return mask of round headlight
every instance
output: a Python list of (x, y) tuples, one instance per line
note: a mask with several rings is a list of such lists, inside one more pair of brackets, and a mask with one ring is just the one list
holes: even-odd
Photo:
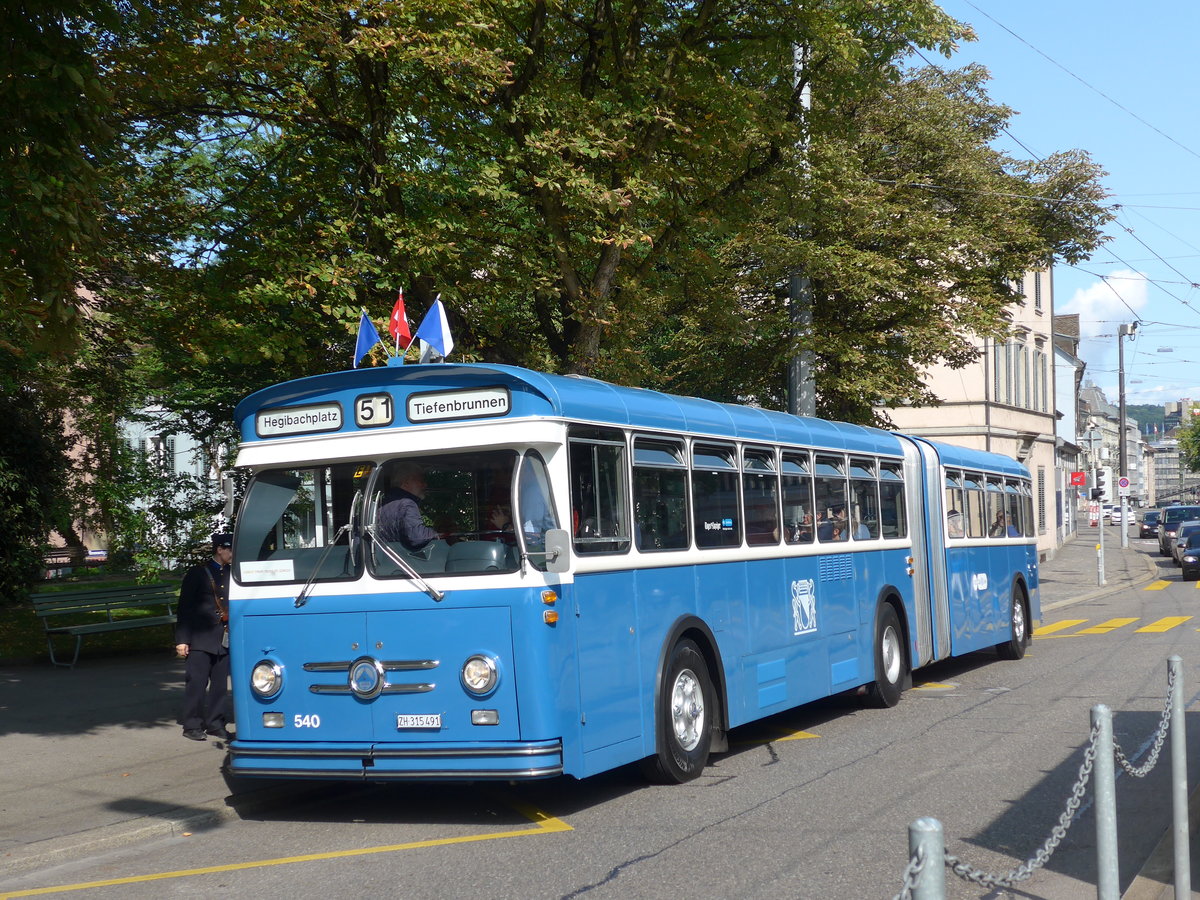
[(494, 688), (498, 679), (498, 674), (496, 666), (493, 660), (481, 655), (474, 655), (466, 660), (462, 668), (462, 683), (471, 692), (481, 695), (486, 694)]
[(268, 698), (278, 693), (282, 686), (282, 669), (278, 664), (270, 660), (262, 660), (254, 666), (250, 679), (252, 690), (261, 697)]

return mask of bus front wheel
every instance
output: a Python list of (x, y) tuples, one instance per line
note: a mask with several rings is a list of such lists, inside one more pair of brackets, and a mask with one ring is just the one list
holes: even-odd
[(901, 698), (906, 673), (903, 634), (894, 607), (884, 603), (877, 614), (874, 650), (875, 680), (867, 691), (874, 705), (888, 708), (896, 706)]
[(643, 774), (651, 781), (665, 784), (686, 782), (698, 776), (706, 765), (711, 745), (711, 717), (714, 712), (714, 695), (706, 661), (693, 640), (683, 639), (673, 648), (665, 668), (656, 703), (656, 754), (642, 761)]
[(1014, 587), (1011, 602), (1011, 619), (1009, 640), (997, 645), (997, 650), (1002, 659), (1016, 660), (1021, 659), (1025, 654), (1028, 641), (1028, 623), (1026, 615), (1023, 593), (1019, 587)]

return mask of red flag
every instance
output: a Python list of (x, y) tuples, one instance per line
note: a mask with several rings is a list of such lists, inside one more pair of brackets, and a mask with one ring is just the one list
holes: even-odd
[(398, 293), (398, 297), (391, 315), (388, 329), (396, 342), (398, 349), (401, 345), (406, 350), (412, 342), (412, 337), (406, 316), (402, 288)]

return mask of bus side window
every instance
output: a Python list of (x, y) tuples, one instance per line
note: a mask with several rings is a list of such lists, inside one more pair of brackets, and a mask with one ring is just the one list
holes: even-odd
[(735, 465), (736, 454), (732, 447), (697, 444), (693, 449), (692, 485), (694, 518), (693, 525), (697, 547), (723, 547), (736, 546), (741, 543), (741, 520), (737, 472)]
[(880, 469), (880, 511), (881, 531), (883, 538), (900, 538), (907, 537), (907, 515), (905, 503), (902, 467), (898, 464), (883, 463)]
[(947, 534), (949, 538), (962, 538), (966, 536), (965, 512), (965, 498), (962, 486), (962, 472), (956, 471), (947, 471), (944, 490)]
[(850, 464), (851, 510), (850, 508), (851, 532), (855, 540), (865, 540), (880, 537), (880, 529), (878, 483), (875, 476), (875, 463), (871, 460), (852, 458)]
[(786, 543), (810, 544), (814, 540), (813, 499), (813, 483), (808, 452), (790, 452), (783, 454), (781, 464), (785, 535)]
[(746, 537), (748, 545), (766, 545), (779, 543), (780, 533), (778, 477), (775, 470), (775, 460), (773, 451), (745, 449), (743, 455), (743, 517), (746, 524)]
[(687, 506), (687, 470), (680, 442), (665, 439), (635, 438), (633, 456), (633, 484), (634, 540), (639, 551), (686, 549), (689, 545)]
[(817, 515), (817, 539), (822, 542), (837, 542), (849, 540), (849, 531), (847, 515), (847, 485), (844, 459), (840, 457), (817, 455), (815, 463), (815, 490)]
[(623, 433), (616, 431), (582, 427), (572, 429), (569, 450), (573, 542), (576, 552), (583, 554), (626, 552), (629, 547), (629, 516), (627, 510), (628, 490), (625, 481), (625, 447)]
[(964, 477), (964, 483), (966, 502), (965, 512), (968, 538), (982, 538), (987, 536), (987, 522), (985, 518), (984, 485), (982, 477), (975, 473), (966, 473)]

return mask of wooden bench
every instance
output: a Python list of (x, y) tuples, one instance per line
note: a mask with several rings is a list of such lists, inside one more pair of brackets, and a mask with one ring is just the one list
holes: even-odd
[[(165, 583), (151, 585), (115, 588), (96, 588), (76, 591), (46, 592), (32, 595), (32, 602), (45, 630), (51, 660), (54, 665), (72, 668), (76, 664), (84, 635), (164, 625), (174, 625), (176, 621), (177, 586)], [(69, 663), (57, 661), (53, 638), (62, 635), (74, 636), (76, 640), (73, 660)], [(162, 615), (120, 618), (116, 614), (126, 610), (153, 606), (164, 607), (167, 612)], [(95, 620), (98, 613), (105, 614), (105, 620)]]

